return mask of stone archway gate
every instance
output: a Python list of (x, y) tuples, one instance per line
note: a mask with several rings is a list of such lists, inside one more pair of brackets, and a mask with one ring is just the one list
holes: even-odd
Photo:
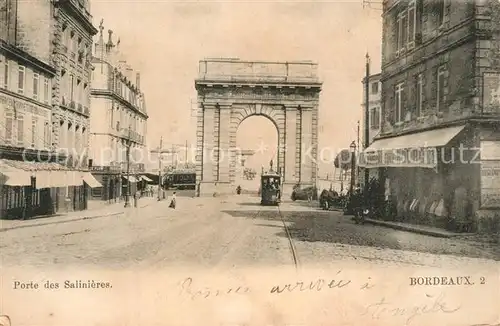
[(281, 62), (242, 61), (238, 59), (207, 59), (199, 61), (199, 75), (195, 82), (198, 98), (196, 170), (199, 196), (210, 195), (215, 191), (221, 194), (235, 193), (235, 168), (238, 157), (236, 146), (236, 134), (239, 124), (248, 117), (256, 115), (265, 116), (273, 122), (278, 132), (278, 141), (277, 166), (283, 177), (283, 191), (285, 195), (289, 194), (293, 186), (298, 183), (305, 186), (315, 184), (317, 169), (317, 141), (319, 96), (322, 84), (317, 74), (317, 64), (309, 61)]

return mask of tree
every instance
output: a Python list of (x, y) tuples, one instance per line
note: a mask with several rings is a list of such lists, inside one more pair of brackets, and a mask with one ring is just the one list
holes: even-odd
[(349, 150), (345, 149), (339, 152), (334, 160), (334, 164), (335, 168), (339, 168), (345, 171), (350, 170), (351, 168), (351, 154)]

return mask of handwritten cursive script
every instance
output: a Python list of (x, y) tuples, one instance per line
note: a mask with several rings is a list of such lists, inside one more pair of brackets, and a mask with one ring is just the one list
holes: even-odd
[(193, 280), (190, 276), (181, 283), (181, 288), (180, 295), (187, 295), (193, 300), (197, 298), (203, 298), (203, 299), (211, 297), (216, 297), (224, 295), (244, 294), (250, 292), (250, 289), (247, 287), (241, 286), (222, 289), (212, 289), (204, 286), (199, 289), (194, 290), (192, 286)]
[(437, 296), (426, 295), (428, 298), (432, 299), (430, 304), (425, 304), (406, 307), (402, 307), (393, 303), (387, 302), (385, 298), (383, 298), (379, 301), (366, 307), (365, 311), (360, 315), (370, 315), (374, 319), (379, 319), (382, 317), (406, 317), (406, 325), (409, 325), (416, 317), (428, 314), (440, 313), (451, 314), (461, 309), (461, 306), (450, 308), (448, 303), (446, 302), (444, 294), (441, 293)]
[(270, 293), (274, 293), (279, 294), (285, 291), (290, 292), (294, 292), (315, 291), (319, 292), (326, 288), (328, 289), (341, 288), (348, 286), (351, 282), (351, 280), (330, 280), (330, 281), (323, 279), (318, 279), (314, 281), (306, 282), (301, 281), (293, 283), (281, 285), (276, 285), (271, 288)]

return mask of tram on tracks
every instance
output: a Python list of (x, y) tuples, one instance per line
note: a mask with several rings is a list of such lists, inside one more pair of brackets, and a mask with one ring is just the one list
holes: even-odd
[(173, 188), (178, 190), (187, 189), (196, 189), (196, 173), (194, 169), (176, 169), (171, 171), (170, 171), (165, 175), (163, 183), (164, 188), (168, 190)]
[(261, 205), (267, 205), (278, 206), (281, 200), (281, 175), (278, 171), (273, 171), (272, 166), (272, 160), (271, 162), (271, 166), (270, 170), (266, 172), (262, 171), (261, 178), (260, 192), (261, 198)]

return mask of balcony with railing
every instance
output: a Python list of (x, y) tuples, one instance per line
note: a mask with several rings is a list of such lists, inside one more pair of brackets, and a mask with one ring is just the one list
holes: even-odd
[(144, 136), (141, 135), (135, 131), (131, 129), (127, 128), (121, 128), (119, 133), (121, 138), (126, 139), (133, 142), (140, 143), (142, 144), (144, 140)]

